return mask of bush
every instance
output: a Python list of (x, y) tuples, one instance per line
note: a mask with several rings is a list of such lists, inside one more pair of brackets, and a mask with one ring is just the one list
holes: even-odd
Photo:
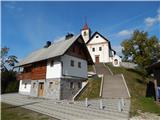
[(10, 71), (12, 70), (8, 71), (2, 71), (1, 74), (1, 93), (12, 92), (12, 91), (15, 92), (18, 90), (18, 81), (16, 79), (16, 74), (18, 74), (14, 71)]
[(19, 81), (13, 81), (9, 82), (9, 83), (6, 89), (5, 88), (5, 93), (18, 92)]

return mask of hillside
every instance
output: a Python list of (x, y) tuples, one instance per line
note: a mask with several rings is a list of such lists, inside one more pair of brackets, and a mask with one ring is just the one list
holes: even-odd
[(90, 99), (94, 99), (99, 98), (100, 89), (101, 83), (101, 79), (97, 77), (93, 78), (92, 78), (88, 80), (88, 83), (86, 87), (80, 94), (77, 99), (78, 100), (84, 100), (86, 98)]
[[(142, 72), (141, 72), (137, 70), (132, 69), (128, 69), (121, 67), (114, 67), (110, 64), (106, 64), (111, 70), (114, 74), (123, 74), (126, 80), (126, 82), (128, 86), (131, 96), (131, 116), (138, 114), (138, 111), (144, 112), (157, 113), (159, 116), (160, 114), (160, 105), (158, 105), (155, 103), (153, 98), (149, 98), (145, 97), (146, 93), (146, 89), (147, 83), (149, 79), (147, 78), (143, 78), (142, 76)], [(86, 97), (90, 99), (100, 98), (99, 97), (100, 85), (101, 81), (100, 79), (98, 80), (94, 78), (93, 78), (89, 80), (89, 83), (84, 90), (83, 90), (78, 99), (79, 100), (85, 99)], [(90, 71), (91, 69), (93, 67), (90, 67)]]
[(155, 103), (153, 98), (147, 98), (145, 97), (146, 93), (146, 89), (147, 83), (149, 79), (147, 78), (143, 78), (142, 76), (142, 72), (141, 72), (137, 70), (132, 69), (128, 69), (121, 67), (113, 67), (112, 65), (108, 64), (106, 64), (111, 70), (114, 74), (118, 74), (122, 73), (124, 76), (126, 80), (126, 82), (128, 86), (131, 96), (131, 115), (133, 115), (137, 114), (139, 110), (143, 112), (147, 112), (156, 113), (160, 115), (160, 106)]

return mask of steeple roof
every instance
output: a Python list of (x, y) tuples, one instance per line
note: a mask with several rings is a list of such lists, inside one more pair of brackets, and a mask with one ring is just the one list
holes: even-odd
[(86, 30), (89, 29), (88, 24), (86, 22), (84, 26), (82, 29), (82, 30)]

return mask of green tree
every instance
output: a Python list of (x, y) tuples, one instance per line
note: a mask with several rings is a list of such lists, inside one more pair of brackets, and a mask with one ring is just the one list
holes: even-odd
[(4, 47), (2, 48), (1, 49), (1, 67), (2, 71), (6, 71), (7, 70), (8, 72), (8, 67), (13, 69), (13, 67), (14, 67), (16, 63), (18, 63), (17, 57), (14, 55), (12, 55), (8, 56), (9, 48), (5, 47)]
[(121, 43), (122, 49), (123, 47), (122, 52), (124, 56), (123, 60), (125, 61), (129, 61), (133, 62), (137, 64), (141, 67), (144, 68), (160, 59), (160, 42), (159, 42), (157, 37), (155, 36), (148, 37), (148, 33), (143, 31), (135, 30), (130, 38), (125, 40)]
[(18, 63), (17, 57), (14, 55), (8, 55), (9, 49), (10, 48), (4, 47), (2, 48), (1, 49), (1, 93), (12, 92), (18, 91), (18, 81), (16, 80), (16, 76), (17, 72), (15, 71), (13, 71), (13, 69), (15, 65), (15, 63)]
[(6, 64), (7, 55), (8, 55), (9, 48), (5, 47), (1, 48), (1, 67), (2, 71), (9, 70), (7, 69), (5, 64)]

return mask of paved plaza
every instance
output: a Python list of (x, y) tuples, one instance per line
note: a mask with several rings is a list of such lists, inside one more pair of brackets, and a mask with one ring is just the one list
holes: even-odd
[[(86, 107), (86, 102), (84, 101), (76, 101), (60, 100), (62, 101), (48, 99), (40, 98), (36, 98), (22, 95), (15, 93), (13, 94), (3, 94), (1, 97), (1, 101), (10, 104), (26, 108), (52, 117), (64, 120), (109, 120), (125, 120), (129, 119), (130, 100), (128, 99), (124, 99), (124, 103), (123, 105), (119, 103), (123, 103), (122, 100), (118, 99), (102, 99), (102, 103), (101, 105), (100, 102), (101, 100), (88, 100), (88, 107)], [(101, 109), (102, 107), (103, 105), (103, 109)], [(119, 110), (122, 109), (122, 111)]]

